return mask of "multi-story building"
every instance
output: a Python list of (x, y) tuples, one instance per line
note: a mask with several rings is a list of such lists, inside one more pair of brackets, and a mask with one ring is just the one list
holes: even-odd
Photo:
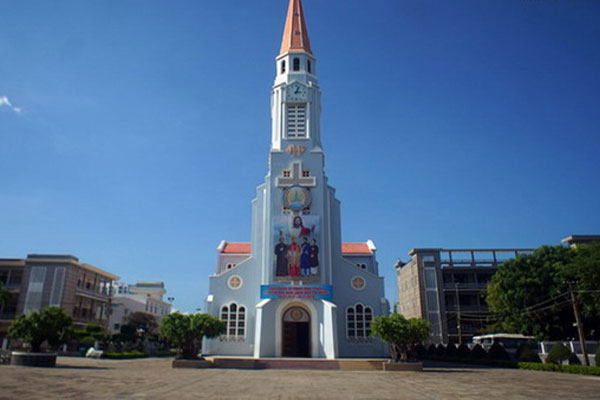
[[(490, 316), (485, 298), (488, 283), (503, 261), (513, 258), (520, 254), (529, 254), (535, 249), (460, 249), (420, 248), (409, 251), (411, 258), (407, 263), (398, 262), (396, 266), (399, 296), (398, 312), (409, 318), (421, 318), (429, 321), (432, 327), (431, 339), (433, 343), (452, 343), (470, 342), (473, 335), (484, 328), (486, 317)], [(600, 235), (572, 235), (562, 239), (562, 243), (574, 248), (578, 245), (600, 241)]]
[(81, 327), (90, 322), (95, 322), (104, 326), (108, 325), (108, 319), (110, 300), (110, 288), (113, 281), (120, 277), (88, 264), (80, 262), (78, 258), (70, 255), (41, 255), (31, 254), (25, 259), (0, 259), (0, 280), (8, 287), (10, 294), (8, 301), (0, 308), (0, 337), (3, 347), (7, 346), (6, 333), (9, 323), (18, 315), (40, 310), (49, 306), (55, 306), (62, 307), (66, 313), (72, 316), (75, 324)]
[(485, 318), (489, 313), (485, 298), (487, 284), (502, 262), (521, 254), (531, 253), (534, 249), (456, 249), (423, 248), (410, 250), (411, 261), (396, 264), (399, 296), (398, 312), (409, 318), (420, 318), (429, 321), (431, 325), (431, 342), (436, 343), (452, 343), (470, 342), (472, 336), (484, 327)]
[(123, 325), (127, 323), (128, 316), (136, 312), (142, 312), (154, 316), (159, 323), (162, 318), (171, 312), (171, 304), (162, 300), (166, 292), (164, 282), (138, 282), (134, 285), (118, 282), (113, 284), (112, 289), (113, 296), (112, 301), (112, 308), (109, 326), (112, 333), (118, 333)]

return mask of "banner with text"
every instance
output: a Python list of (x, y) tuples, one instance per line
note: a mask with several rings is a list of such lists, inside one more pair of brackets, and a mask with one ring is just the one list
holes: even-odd
[(299, 299), (332, 300), (333, 290), (333, 285), (304, 285), (300, 286), (278, 285), (261, 285), (261, 299)]

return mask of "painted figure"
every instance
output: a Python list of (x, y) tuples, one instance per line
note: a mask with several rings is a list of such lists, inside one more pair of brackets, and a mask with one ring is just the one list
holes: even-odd
[(288, 267), (287, 254), (288, 246), (285, 244), (283, 236), (279, 236), (279, 243), (275, 246), (276, 262), (277, 263), (276, 270), (276, 276), (280, 277), (284, 277), (289, 275)]
[(297, 238), (293, 235), (291, 239), (292, 240), (291, 244), (287, 246), (287, 254), (289, 270), (289, 275), (292, 277), (296, 277), (300, 276), (300, 250), (301, 250), (300, 246), (297, 242)]
[(310, 247), (307, 236), (302, 238), (301, 253), (300, 261), (301, 267), (301, 276), (311, 276), (310, 255)]
[(310, 228), (304, 227), (302, 219), (300, 216), (295, 216), (293, 220), (293, 227), (294, 233), (296, 233), (298, 237), (298, 238), (309, 237), (313, 232), (315, 228), (315, 224)]
[(319, 261), (318, 257), (319, 249), (317, 245), (316, 246), (316, 241), (315, 239), (311, 239), (309, 248), (310, 260), (311, 274), (313, 275), (317, 275), (318, 273)]

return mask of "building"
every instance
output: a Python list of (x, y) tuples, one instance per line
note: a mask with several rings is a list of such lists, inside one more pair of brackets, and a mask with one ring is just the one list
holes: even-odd
[(128, 316), (136, 312), (142, 312), (154, 316), (159, 324), (162, 318), (171, 312), (171, 304), (162, 300), (166, 292), (164, 282), (157, 281), (151, 282), (142, 281), (132, 285), (120, 282), (114, 283), (112, 287), (112, 296), (111, 312), (109, 326), (112, 333), (119, 333), (122, 326), (126, 324)]
[(321, 97), (317, 76), (318, 64), (311, 48), (301, 0), (290, 0), (280, 53), (276, 58), (276, 75), (271, 98), (272, 132), (268, 171), (264, 184), (258, 186), (256, 197), (252, 202), (251, 242), (247, 243), (221, 243), (218, 248), (218, 260), (215, 273), (210, 279), (206, 307), (207, 312), (224, 320), (227, 325), (227, 332), (219, 338), (207, 340), (203, 348), (207, 354), (264, 357), (306, 357), (334, 359), (344, 357), (377, 357), (386, 355), (388, 350), (384, 344), (370, 336), (370, 323), (375, 316), (389, 313), (389, 305), (384, 295), (383, 278), (379, 275), (375, 246), (372, 242), (343, 244), (341, 236), (340, 203), (324, 172), (325, 157), (322, 146), (320, 125)]
[[(398, 312), (409, 318), (421, 318), (429, 321), (432, 327), (431, 342), (436, 343), (452, 343), (470, 342), (472, 337), (484, 328), (485, 318), (490, 315), (485, 298), (488, 283), (503, 261), (513, 258), (520, 254), (529, 254), (535, 249), (458, 249), (420, 248), (409, 251), (411, 258), (407, 263), (397, 262), (396, 267), (399, 297)], [(572, 247), (600, 240), (600, 235), (572, 235), (561, 241)]]
[(78, 258), (70, 255), (43, 255), (29, 254), (26, 259), (0, 259), (0, 279), (8, 288), (10, 292), (9, 300), (0, 308), (0, 339), (5, 349), (7, 345), (6, 334), (9, 323), (18, 315), (41, 310), (46, 307), (53, 306), (62, 307), (66, 313), (72, 316), (75, 324), (80, 327), (90, 322), (98, 323), (107, 327), (110, 301), (110, 288), (113, 281), (120, 278), (91, 265), (80, 262)]
[(431, 325), (431, 342), (436, 343), (457, 343), (470, 342), (473, 335), (483, 328), (483, 319), (490, 314), (484, 296), (489, 281), (502, 262), (521, 254), (531, 253), (534, 249), (454, 249), (425, 248), (410, 250), (411, 259), (406, 263), (396, 264), (399, 297), (398, 312), (408, 318), (420, 318), (429, 321)]
[(588, 244), (596, 241), (600, 241), (600, 235), (571, 235), (561, 240), (562, 243), (564, 243), (570, 247), (575, 248), (579, 245), (584, 244)]

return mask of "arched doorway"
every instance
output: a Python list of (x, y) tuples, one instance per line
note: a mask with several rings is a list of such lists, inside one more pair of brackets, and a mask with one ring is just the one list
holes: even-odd
[(310, 345), (311, 347), (310, 338), (310, 315), (308, 311), (302, 307), (298, 306), (293, 306), (286, 311), (283, 315), (282, 322), (282, 357), (311, 357)]

